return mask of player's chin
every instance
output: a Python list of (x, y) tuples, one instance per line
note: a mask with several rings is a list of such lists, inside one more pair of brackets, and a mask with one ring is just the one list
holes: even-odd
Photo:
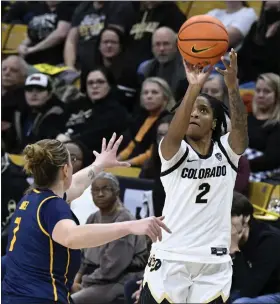
[(195, 125), (190, 125), (187, 131), (186, 136), (196, 141), (201, 139), (203, 136), (203, 134), (202, 134), (199, 126)]

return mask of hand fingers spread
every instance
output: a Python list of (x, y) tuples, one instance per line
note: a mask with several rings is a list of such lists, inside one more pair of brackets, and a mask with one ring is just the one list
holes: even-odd
[(115, 151), (117, 151), (119, 146), (121, 143), (123, 139), (123, 138), (122, 134), (114, 144), (113, 147), (114, 152)]
[(111, 150), (116, 139), (116, 133), (114, 132), (109, 142), (107, 147), (107, 151)]
[(222, 61), (226, 69), (229, 69), (231, 67), (229, 65), (226, 61), (224, 57), (221, 57), (221, 61)]
[(238, 65), (237, 64), (237, 54), (234, 49), (231, 49), (230, 56), (233, 67), (234, 66)]
[(219, 73), (224, 76), (226, 71), (224, 70), (219, 69), (221, 68), (215, 67), (215, 70)]
[(132, 165), (128, 162), (119, 162), (118, 161), (117, 166), (122, 167), (129, 167)]
[(106, 138), (103, 138), (102, 141), (102, 146), (101, 153), (105, 151), (106, 149)]
[(94, 156), (96, 157), (100, 155), (98, 152), (94, 151), (93, 152)]

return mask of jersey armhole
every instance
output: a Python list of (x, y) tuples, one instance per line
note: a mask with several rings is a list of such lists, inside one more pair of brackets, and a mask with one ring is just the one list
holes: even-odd
[(186, 147), (186, 150), (182, 157), (180, 158), (176, 164), (175, 164), (170, 168), (166, 170), (161, 172), (160, 177), (161, 177), (165, 176), (169, 174), (175, 170), (179, 168), (186, 159), (188, 155), (189, 151), (189, 149), (190, 148)]
[(219, 139), (217, 142), (220, 149), (226, 158), (228, 162), (234, 171), (237, 172), (238, 170), (238, 169), (233, 163), (227, 153), (226, 150)]

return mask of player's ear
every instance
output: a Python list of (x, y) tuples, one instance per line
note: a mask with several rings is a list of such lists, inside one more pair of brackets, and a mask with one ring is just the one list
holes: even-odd
[(62, 168), (63, 174), (63, 178), (66, 178), (68, 176), (68, 172), (69, 168), (68, 169), (69, 165), (67, 164), (65, 164)]
[(214, 119), (212, 123), (212, 130), (215, 130), (217, 122), (217, 119)]

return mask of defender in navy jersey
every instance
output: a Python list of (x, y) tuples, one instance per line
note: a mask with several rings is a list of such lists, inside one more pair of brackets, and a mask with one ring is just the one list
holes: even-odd
[(27, 146), (24, 150), (25, 162), (25, 170), (34, 176), (35, 188), (20, 201), (13, 216), (9, 232), (9, 240), (6, 256), (4, 260), (6, 270), (2, 284), (2, 304), (30, 304), (71, 303), (70, 290), (74, 278), (80, 266), (80, 249), (99, 246), (123, 237), (129, 234), (148, 235), (154, 241), (161, 240), (161, 228), (169, 231), (162, 221), (163, 217), (158, 218), (152, 217), (144, 220), (107, 224), (91, 224), (79, 226), (77, 220), (65, 199), (70, 202), (81, 195), (85, 189), (89, 187), (94, 176), (105, 168), (117, 166), (129, 166), (124, 162), (117, 162), (116, 153), (122, 138), (121, 136), (117, 141), (115, 132), (108, 144), (103, 140), (101, 153), (94, 152), (96, 159), (92, 165), (78, 172), (72, 177), (73, 168), (71, 162), (71, 155), (64, 145), (58, 140), (43, 140)]
[(78, 225), (79, 223), (66, 201), (56, 195), (50, 190), (33, 189), (29, 194), (25, 195), (19, 203), (11, 222), (6, 261), (6, 266), (9, 271), (3, 282), (2, 287), (5, 293), (15, 297), (15, 301), (23, 296), (26, 297), (24, 302), (47, 303), (57, 302), (62, 303), (70, 303), (70, 290), (75, 276), (80, 266), (80, 250), (73, 250), (65, 247), (53, 241), (51, 236), (55, 225), (61, 220), (66, 219), (73, 220)]
[[(177, 110), (166, 134), (159, 146), (159, 153), (162, 165), (161, 172), (161, 180), (166, 193), (166, 197), (163, 212), (167, 224), (172, 232), (171, 236), (164, 233), (162, 242), (153, 244), (149, 261), (144, 274), (143, 287), (140, 298), (140, 304), (167, 303), (213, 303), (217, 304), (226, 302), (230, 292), (232, 272), (231, 259), (229, 252), (231, 237), (231, 208), (233, 192), (240, 155), (245, 151), (247, 144), (247, 116), (245, 108), (238, 91), (237, 70), (237, 56), (233, 49), (230, 53), (231, 61), (229, 65), (222, 59), (226, 68), (225, 72), (217, 69), (224, 77), (229, 93), (232, 130), (228, 133), (225, 113), (225, 109), (221, 102), (206, 94), (200, 94), (200, 90), (211, 72), (203, 72), (199, 67), (185, 66), (189, 85), (186, 95)], [(223, 128), (227, 134), (222, 134)]]

